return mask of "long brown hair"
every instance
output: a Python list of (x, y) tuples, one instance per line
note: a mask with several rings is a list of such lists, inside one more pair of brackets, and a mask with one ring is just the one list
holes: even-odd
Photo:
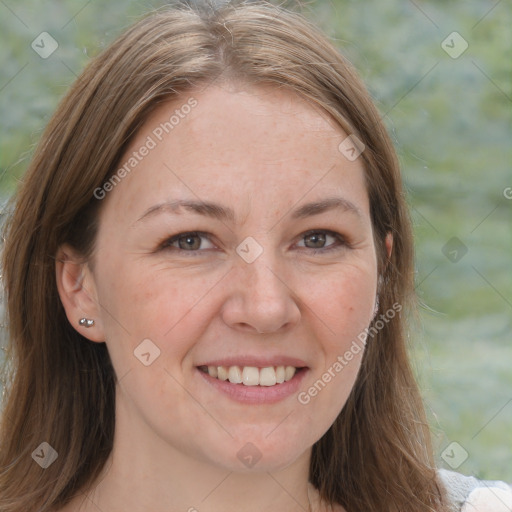
[[(0, 512), (23, 512), (56, 510), (96, 481), (113, 447), (116, 379), (105, 344), (91, 343), (80, 335), (68, 322), (56, 288), (55, 255), (60, 244), (69, 243), (88, 259), (93, 253), (100, 203), (93, 193), (112, 176), (124, 151), (151, 111), (163, 101), (176, 97), (198, 84), (207, 84), (218, 79), (285, 87), (328, 112), (346, 133), (357, 136), (365, 144), (364, 161), (381, 281), (379, 296), (381, 314), (399, 303), (405, 309), (369, 339), (358, 378), (345, 407), (325, 435), (313, 447), (309, 478), (327, 501), (343, 505), (350, 512), (383, 511), (421, 512), (446, 510), (434, 466), (428, 427), (407, 356), (404, 311), (414, 302), (412, 234), (396, 155), (379, 115), (357, 74), (330, 41), (300, 14), (261, 1), (233, 2), (220, 6), (180, 6), (157, 11), (134, 25), (88, 65), (61, 103), (43, 135), (32, 162), (15, 197), (13, 213), (6, 226), (3, 264), (9, 331), (0, 448)], [(43, 471), (30, 457), (41, 442), (48, 442), (60, 455), (55, 463)], [(386, 234), (393, 233), (393, 252), (388, 260), (385, 247)]]

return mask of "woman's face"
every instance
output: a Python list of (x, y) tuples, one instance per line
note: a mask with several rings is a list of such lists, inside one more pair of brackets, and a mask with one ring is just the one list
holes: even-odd
[[(119, 382), (117, 393), (118, 427), (147, 442), (232, 471), (283, 469), (306, 452), (326, 432), (342, 409), (355, 381), (363, 352), (353, 344), (371, 321), (375, 304), (377, 265), (362, 159), (347, 158), (338, 146), (348, 136), (323, 114), (290, 92), (270, 87), (247, 87), (241, 90), (213, 85), (160, 106), (142, 127), (120, 163), (118, 178), (96, 195), (104, 196), (94, 261), (91, 292), (100, 307), (95, 321), (107, 344)], [(298, 371), (268, 367), (301, 367)], [(240, 376), (246, 383), (234, 383)]]

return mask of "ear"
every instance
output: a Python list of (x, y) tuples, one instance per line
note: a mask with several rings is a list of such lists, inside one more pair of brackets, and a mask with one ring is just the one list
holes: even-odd
[[(96, 287), (93, 274), (84, 258), (77, 251), (67, 244), (59, 247), (56, 256), (56, 278), (59, 295), (69, 321), (75, 330), (88, 339), (95, 342), (105, 342), (101, 314), (101, 308), (97, 299)], [(90, 327), (81, 326), (78, 321), (82, 318), (94, 319), (94, 324)]]
[[(389, 263), (391, 257), (393, 244), (393, 236), (391, 232), (388, 232), (385, 239), (385, 243), (387, 258), (384, 268), (385, 269)], [(378, 295), (379, 295), (384, 282), (384, 279), (382, 275), (379, 275), (378, 279), (377, 290), (377, 301), (376, 312), (378, 308)]]
[(393, 236), (391, 232), (388, 232), (386, 236), (385, 242), (388, 260), (390, 259), (392, 251), (393, 241)]

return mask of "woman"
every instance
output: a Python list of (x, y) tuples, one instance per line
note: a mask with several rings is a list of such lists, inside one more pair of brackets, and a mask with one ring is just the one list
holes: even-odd
[[(10, 333), (10, 377), (4, 411), (0, 452), (0, 511), (254, 511), (447, 511), (462, 503), (478, 482), (436, 471), (423, 409), (405, 351), (405, 315), (414, 308), (412, 236), (395, 153), (377, 112), (356, 73), (325, 37), (300, 16), (261, 1), (217, 6), (180, 7), (153, 14), (132, 27), (86, 68), (52, 118), (15, 200), (14, 212), (7, 226), (4, 265)], [(495, 491), (474, 494), (488, 511), (491, 502), (506, 503), (508, 487), (498, 483)]]

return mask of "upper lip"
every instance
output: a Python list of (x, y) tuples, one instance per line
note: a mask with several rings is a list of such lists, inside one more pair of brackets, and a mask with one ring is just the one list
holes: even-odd
[(226, 366), (224, 367), (237, 366), (243, 367), (247, 366), (265, 368), (263, 367), (293, 366), (297, 368), (308, 366), (303, 360), (297, 358), (281, 355), (263, 357), (261, 356), (256, 356), (245, 355), (241, 356), (233, 356), (220, 359), (213, 359), (196, 366)]

